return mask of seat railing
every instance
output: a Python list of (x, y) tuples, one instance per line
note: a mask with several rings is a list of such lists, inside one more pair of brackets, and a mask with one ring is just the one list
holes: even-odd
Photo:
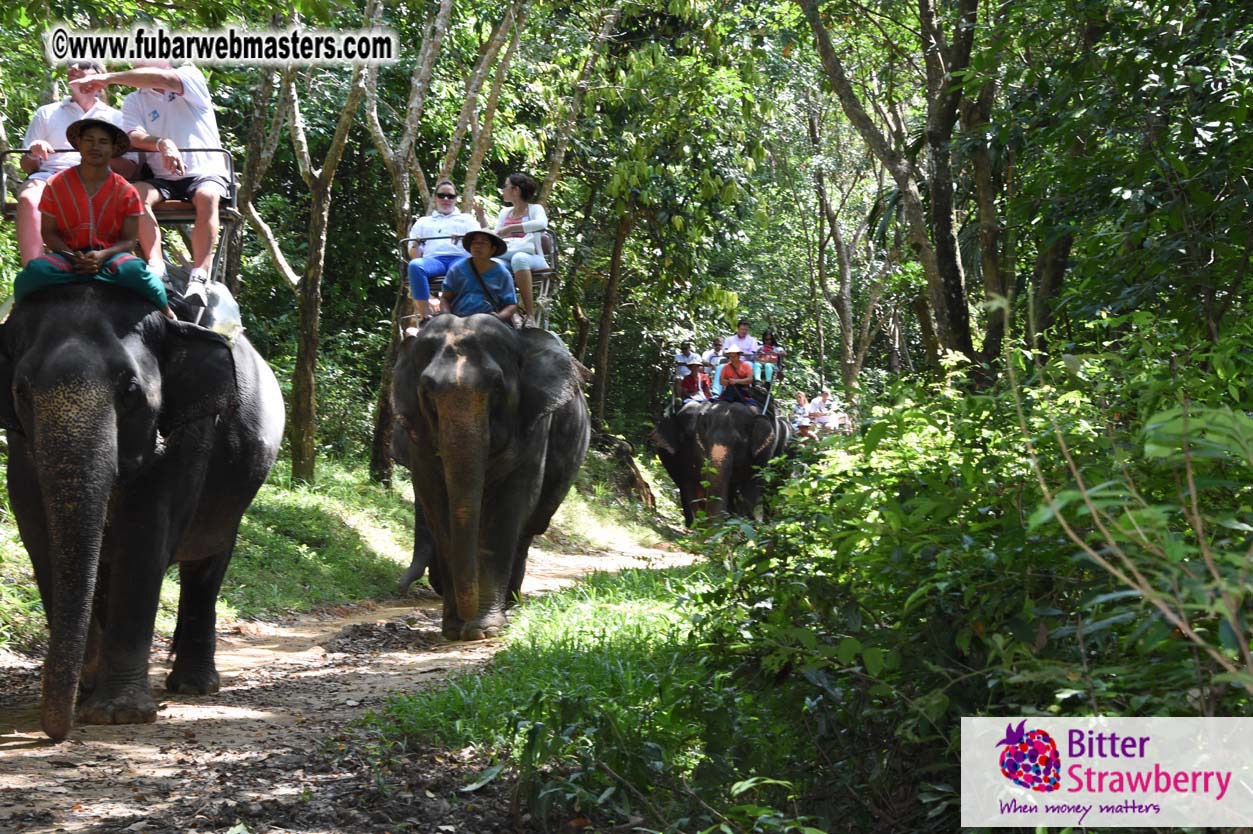
[[(223, 148), (179, 148), (180, 153), (221, 154), (225, 157), (227, 171), (228, 193), (220, 208), (223, 211), (234, 212), (237, 217), (235, 168), (231, 154)], [(6, 162), (7, 156), (29, 154), (30, 148), (17, 148), (0, 152), (0, 201), (0, 215), (7, 219), (14, 219), (16, 210), (16, 200), (9, 202), (9, 180)], [(191, 222), (191, 218), (183, 218), (186, 210), (179, 207), (162, 209), (156, 212), (159, 221), (164, 220), (168, 223), (176, 223)], [(78, 153), (74, 148), (58, 148), (52, 153)], [(149, 153), (143, 150), (138, 153)]]

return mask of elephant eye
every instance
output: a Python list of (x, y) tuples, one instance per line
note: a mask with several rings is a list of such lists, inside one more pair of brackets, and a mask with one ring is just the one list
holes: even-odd
[(122, 387), (121, 396), (122, 401), (129, 406), (136, 404), (142, 395), (142, 390), (137, 380), (133, 379), (126, 381)]

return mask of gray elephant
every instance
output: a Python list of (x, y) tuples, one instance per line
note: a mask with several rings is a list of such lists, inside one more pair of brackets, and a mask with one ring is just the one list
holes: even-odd
[(395, 370), (393, 396), (401, 453), (407, 455), (416, 497), (432, 535), (431, 584), (443, 599), (442, 633), (449, 639), (473, 640), (498, 634), (505, 624), (505, 611), (520, 591), (532, 538), (544, 532), (582, 465), (589, 441), (588, 412), (573, 359), (562, 342), (547, 331), (531, 328), (517, 331), (487, 313), (463, 318), (447, 314), (434, 318), (402, 342)]
[(156, 707), (148, 681), (149, 657), (162, 577), (172, 562), (179, 563), (180, 596), (168, 690), (201, 694), (217, 690), (215, 604), (242, 517), (277, 456), (283, 425), (282, 395), (269, 367), (242, 336), (232, 345), (205, 328), (165, 319), (148, 300), (106, 284), (88, 283), (46, 289), (25, 297), (0, 329), (0, 424), (9, 430), (8, 489), (20, 533), (32, 561), (51, 636), (43, 671), (42, 727), (51, 739), (62, 740), (73, 726), (76, 691), (83, 691), (77, 719), (86, 723), (137, 723), (155, 721)]
[(756, 514), (762, 492), (761, 467), (784, 451), (791, 435), (790, 423), (775, 414), (759, 414), (742, 403), (692, 401), (676, 411), (666, 413), (658, 422), (652, 436), (663, 465), (678, 487), (686, 526), (692, 527), (700, 510), (713, 517), (725, 512), (748, 516)]

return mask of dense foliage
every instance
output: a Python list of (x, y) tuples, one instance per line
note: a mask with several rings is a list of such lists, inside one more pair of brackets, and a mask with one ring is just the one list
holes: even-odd
[[(958, 716), (1018, 713), (1150, 715), (1243, 714), (1253, 691), (1247, 574), (1253, 518), (1251, 483), (1253, 184), (1250, 180), (1253, 12), (1240, 0), (1028, 0), (1024, 2), (656, 0), (601, 9), (537, 2), (455, 2), (414, 135), (412, 165), (430, 186), (443, 165), (495, 215), (494, 184), (514, 169), (553, 175), (547, 209), (561, 244), (562, 268), (551, 324), (596, 374), (592, 408), (607, 428), (642, 442), (668, 394), (674, 348), (689, 337), (702, 348), (743, 314), (757, 333), (771, 325), (787, 349), (782, 394), (832, 385), (860, 423), (857, 434), (804, 449), (776, 467), (768, 520), (710, 524), (691, 541), (710, 568), (604, 593), (608, 628), (560, 633), (520, 627), (516, 663), (527, 697), (495, 710), (485, 684), (447, 694), (440, 710), (477, 710), (450, 734), (398, 707), (395, 734), (493, 746), (518, 767), (529, 806), (556, 823), (561, 807), (665, 830), (953, 830)], [(317, 455), (358, 462), (371, 450), (399, 280), (393, 183), (363, 113), (350, 113), (325, 242), (317, 374)], [(0, 145), (16, 146), (32, 109), (63, 90), (39, 53), (39, 31), (52, 18), (103, 28), (148, 16), (150, 3), (15, 6), (0, 13)], [(261, 238), (248, 234), (238, 275), (249, 334), (291, 392), (307, 316)], [(315, 256), (314, 203), (287, 125), (253, 203), (298, 274)], [(439, 4), (383, 4), (405, 54), (377, 75), (378, 117), (388, 136), (404, 129), (413, 71)], [(213, 67), (209, 74), (226, 142), (241, 158), (249, 130), (279, 107), (260, 67)], [(301, 115), (315, 161), (327, 152), (351, 84), (349, 67), (300, 70)], [(270, 10), (244, 1), (164, 10), (173, 26), (270, 25)], [(37, 614), (36, 598), (10, 558), (1, 564), (0, 642)], [(504, 23), (518, 45), (483, 71), (502, 83), (462, 119), (468, 81)], [(366, 6), (301, 3), (296, 10), (315, 25), (360, 26)], [(244, 529), (262, 547), (271, 525), (293, 513), (264, 499)], [(18, 270), (10, 226), (0, 227), (0, 289)], [(601, 664), (594, 680), (578, 681), (561, 668), (578, 657)], [(409, 182), (410, 214), (421, 209), (422, 187)], [(530, 633), (561, 644), (540, 663), (541, 644)], [(308, 548), (334, 538), (319, 522)], [(487, 123), (481, 170), (471, 160)], [(8, 525), (0, 551), (18, 552)]]

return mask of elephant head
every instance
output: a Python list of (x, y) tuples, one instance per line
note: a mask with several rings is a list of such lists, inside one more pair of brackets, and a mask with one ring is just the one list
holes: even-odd
[(451, 638), (474, 639), (490, 634), (503, 625), (503, 611), (513, 569), (514, 552), (528, 517), (514, 491), (528, 491), (533, 480), (543, 481), (549, 416), (581, 394), (577, 373), (567, 350), (554, 336), (536, 328), (518, 332), (489, 315), (464, 318), (446, 315), (435, 318), (403, 341), (394, 376), (393, 398), (398, 421), (405, 431), (417, 492), (436, 541), (436, 581), (445, 599), (445, 634)]
[[(161, 454), (168, 438), (200, 418), (223, 412), (236, 394), (231, 349), (220, 336), (192, 325), (167, 320), (130, 292), (102, 285), (85, 284), (44, 290), (24, 298), (0, 330), (0, 424), (9, 431), (9, 482), (22, 536), (33, 561), (51, 634), (43, 675), (42, 725), (53, 740), (64, 739), (72, 725), (74, 701), (85, 653), (103, 534), (115, 486), (141, 474)], [(67, 312), (73, 308), (75, 325), (67, 326)]]
[(754, 514), (761, 492), (757, 471), (784, 448), (789, 434), (786, 422), (772, 415), (758, 415), (742, 404), (719, 402), (690, 402), (678, 411), (664, 416), (658, 423), (652, 437), (664, 466), (679, 487), (686, 523), (690, 527), (702, 508), (710, 518), (728, 511), (748, 515)]

